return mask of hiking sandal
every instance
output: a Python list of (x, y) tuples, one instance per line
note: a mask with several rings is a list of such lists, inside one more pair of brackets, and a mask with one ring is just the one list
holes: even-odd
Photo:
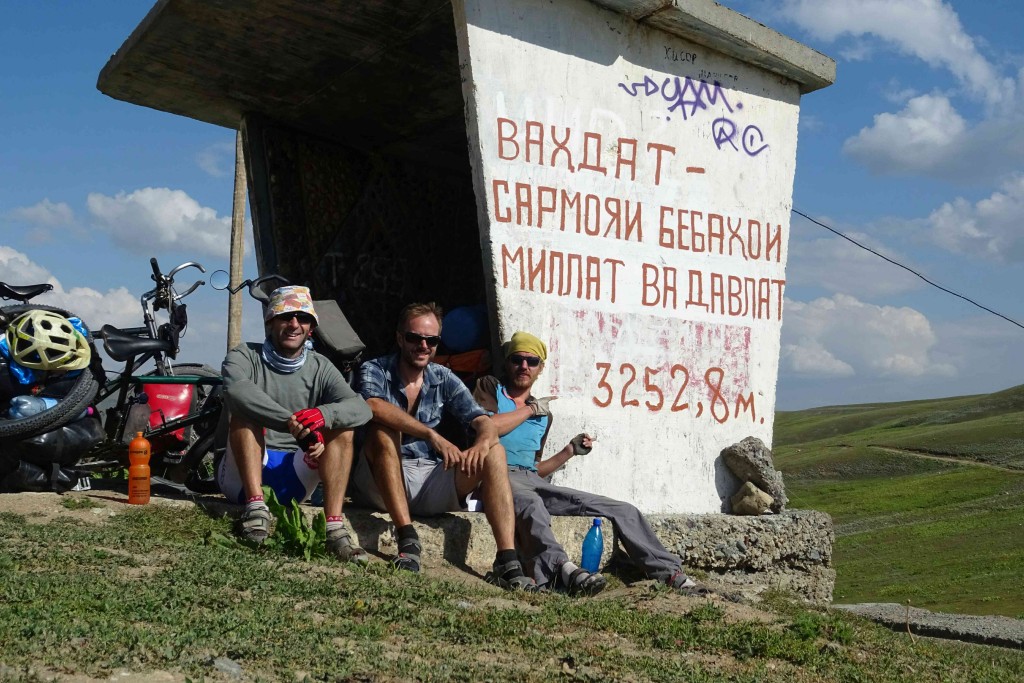
[[(531, 593), (543, 592), (533, 579), (523, 574), (521, 564), (516, 560), (500, 565), (496, 563), (492, 566), (492, 571), (487, 573), (484, 578), (486, 582), (508, 591), (516, 591), (520, 590)], [(519, 575), (509, 576), (510, 573), (516, 573)]]
[(246, 507), (239, 520), (238, 533), (242, 540), (251, 544), (260, 545), (264, 543), (269, 536), (272, 519), (271, 511), (265, 506), (258, 507)]
[(599, 573), (591, 573), (582, 568), (578, 568), (570, 573), (568, 585), (564, 588), (569, 595), (574, 597), (581, 596), (594, 596), (601, 592), (607, 585), (607, 579)]
[(418, 573), (420, 570), (421, 560), (420, 555), (422, 548), (418, 539), (407, 539), (399, 543), (399, 553), (392, 559), (391, 563), (396, 569)]
[(347, 527), (341, 527), (334, 529), (328, 530), (325, 545), (327, 552), (342, 562), (350, 562), (365, 567), (369, 562), (369, 557), (366, 551), (354, 543)]
[(713, 591), (699, 584), (691, 578), (686, 575), (682, 570), (678, 570), (665, 581), (670, 588), (683, 595), (694, 597), (702, 597), (711, 595)]

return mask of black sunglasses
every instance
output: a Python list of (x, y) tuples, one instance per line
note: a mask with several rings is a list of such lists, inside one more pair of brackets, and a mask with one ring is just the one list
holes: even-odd
[(290, 321), (297, 318), (300, 324), (307, 325), (314, 323), (315, 319), (312, 315), (301, 312), (291, 311), (293, 312), (288, 312), (277, 315), (275, 318), (283, 321)]
[(436, 335), (427, 336), (418, 334), (413, 332), (404, 332), (404, 338), (407, 343), (413, 344), (418, 346), (421, 342), (426, 342), (427, 346), (431, 348), (437, 347), (441, 340), (441, 337)]
[(515, 354), (508, 357), (508, 361), (514, 366), (518, 366), (525, 362), (530, 367), (535, 367), (539, 366), (541, 359), (538, 357), (534, 357)]

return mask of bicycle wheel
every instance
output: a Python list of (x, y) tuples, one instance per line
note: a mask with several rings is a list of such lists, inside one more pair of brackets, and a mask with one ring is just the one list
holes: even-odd
[[(0, 443), (32, 437), (62, 425), (82, 413), (94, 400), (104, 379), (101, 360), (95, 349), (91, 332), (86, 337), (92, 351), (92, 359), (89, 366), (83, 370), (66, 394), (58, 400), (57, 404), (48, 410), (20, 419), (0, 419)], [(76, 317), (73, 313), (57, 307), (33, 304), (20, 304), (0, 309), (4, 314), (13, 318), (29, 310), (43, 310), (53, 312), (66, 317)]]
[(187, 489), (196, 493), (207, 494), (220, 492), (216, 479), (216, 472), (220, 459), (226, 454), (226, 435), (222, 436), (219, 430), (215, 427), (195, 442), (190, 448), (182, 462), (182, 466), (186, 472), (184, 483)]

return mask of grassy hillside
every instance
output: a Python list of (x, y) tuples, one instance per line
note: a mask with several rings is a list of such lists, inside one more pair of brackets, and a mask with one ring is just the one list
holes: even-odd
[(993, 394), (911, 402), (831, 407), (779, 414), (776, 423), (775, 465), (784, 473), (792, 507), (821, 509), (832, 514), (836, 527), (836, 602), (899, 602), (929, 609), (967, 613), (1024, 616), (1024, 597), (1018, 585), (1024, 561), (1024, 386)]
[(1024, 676), (1024, 652), (943, 641), (913, 640), (850, 615), (809, 610), (774, 597), (770, 611), (676, 595), (662, 587), (613, 587), (592, 600), (553, 595), (508, 594), (474, 579), (443, 581), (431, 569), (420, 575), (390, 571), (382, 560), (363, 570), (316, 558), (310, 561), (245, 548), (229, 538), (230, 520), (211, 518), (195, 508), (171, 508), (153, 505), (126, 510), (119, 499), (72, 494), (63, 499), (69, 513), (45, 521), (0, 511), (0, 681), (98, 680), (413, 681), (631, 681), (769, 683), (968, 681), (1019, 682)]

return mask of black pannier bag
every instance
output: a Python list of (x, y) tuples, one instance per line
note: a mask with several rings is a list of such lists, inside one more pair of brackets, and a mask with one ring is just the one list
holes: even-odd
[(36, 436), (5, 445), (0, 460), (0, 491), (10, 492), (21, 491), (49, 491), (64, 492), (77, 485), (79, 476), (73, 467), (93, 446), (104, 438), (103, 429), (95, 416), (86, 416)]

